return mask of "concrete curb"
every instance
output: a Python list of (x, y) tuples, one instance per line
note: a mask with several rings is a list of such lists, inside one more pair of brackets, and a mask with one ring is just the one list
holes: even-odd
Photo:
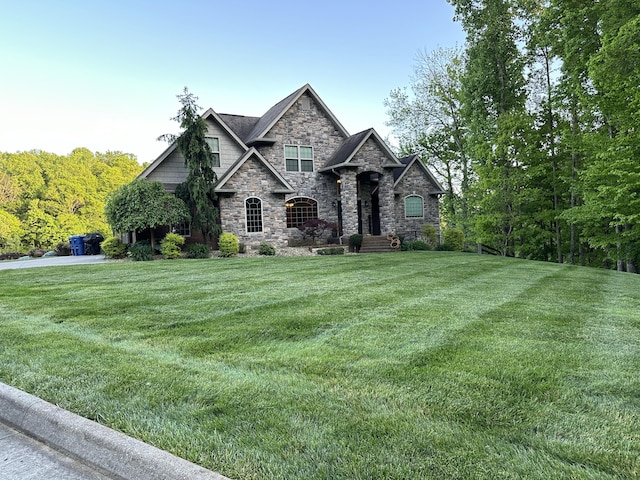
[(0, 383), (0, 421), (93, 468), (101, 471), (110, 476), (127, 480), (176, 480), (180, 479), (199, 480), (230, 480), (225, 477), (140, 441), (63, 409), (13, 387)]

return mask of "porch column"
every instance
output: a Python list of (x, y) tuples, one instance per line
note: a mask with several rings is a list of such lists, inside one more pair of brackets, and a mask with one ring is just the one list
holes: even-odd
[(342, 219), (343, 235), (350, 235), (358, 233), (357, 191), (357, 185), (356, 172), (353, 170), (344, 170), (340, 172), (341, 186), (341, 191)]
[(378, 191), (380, 220), (380, 230), (383, 235), (390, 233), (396, 233), (395, 209), (394, 207), (395, 203), (393, 185), (393, 173), (388, 169), (384, 174), (379, 177)]

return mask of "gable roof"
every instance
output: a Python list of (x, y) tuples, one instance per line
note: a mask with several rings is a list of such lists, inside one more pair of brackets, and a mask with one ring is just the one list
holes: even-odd
[(270, 130), (302, 95), (308, 93), (331, 120), (344, 137), (350, 136), (346, 130), (312, 88), (308, 83), (273, 106), (259, 119), (245, 139), (245, 144), (250, 145), (260, 141), (267, 142), (271, 142), (275, 140), (264, 137)]
[(382, 165), (384, 168), (393, 168), (402, 167), (401, 163), (375, 130), (372, 128), (358, 133), (348, 138), (342, 145), (319, 171), (322, 172), (337, 168), (348, 166), (359, 166), (359, 164), (352, 163), (352, 159), (364, 144), (372, 137), (383, 150), (390, 162)]
[[(248, 148), (242, 139), (235, 130), (231, 128), (229, 124), (223, 119), (221, 115), (217, 114), (213, 109), (209, 108), (200, 116), (205, 119), (213, 118), (216, 123), (240, 146), (243, 151), (247, 151)], [(173, 141), (162, 154), (147, 167), (143, 172), (138, 175), (138, 178), (145, 178), (150, 174), (172, 153), (177, 149), (177, 142)]]
[(412, 167), (416, 163), (427, 176), (436, 189), (430, 194), (442, 194), (446, 193), (442, 186), (440, 184), (417, 154), (414, 154), (401, 158), (400, 161), (405, 168), (394, 170), (394, 187), (400, 183), (406, 174)]
[(253, 146), (248, 151), (237, 160), (225, 173), (219, 180), (214, 190), (219, 193), (235, 193), (237, 190), (230, 188), (224, 188), (229, 181), (246, 162), (253, 157), (255, 158), (266, 167), (269, 172), (274, 176), (280, 185), (280, 188), (275, 189), (273, 193), (294, 193), (295, 191), (291, 185), (287, 181)]

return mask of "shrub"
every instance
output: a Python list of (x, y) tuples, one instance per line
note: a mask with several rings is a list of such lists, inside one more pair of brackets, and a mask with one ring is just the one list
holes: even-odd
[(209, 258), (211, 251), (210, 247), (208, 245), (197, 243), (187, 245), (184, 251), (186, 258), (196, 259)]
[(330, 247), (332, 248), (328, 248), (318, 249), (317, 252), (318, 255), (343, 255), (344, 253), (344, 248), (342, 247)]
[(235, 234), (226, 232), (228, 233), (222, 233), (219, 238), (218, 243), (221, 256), (225, 257), (229, 257), (237, 255), (239, 251), (239, 243), (238, 238)]
[(436, 249), (436, 250), (441, 251), (454, 251), (454, 246), (451, 245), (446, 243), (441, 243), (443, 244), (438, 245)]
[(304, 240), (310, 238), (313, 243), (315, 243), (316, 239), (322, 237), (327, 230), (331, 231), (336, 229), (336, 224), (322, 219), (309, 219), (301, 225), (297, 227), (302, 234)]
[(464, 247), (465, 238), (462, 230), (457, 228), (450, 228), (444, 230), (443, 235), (443, 240), (444, 244), (451, 246), (452, 250), (457, 251), (463, 251)]
[(349, 244), (350, 246), (359, 248), (362, 244), (363, 239), (363, 235), (361, 234), (353, 234), (349, 236)]
[(262, 255), (271, 256), (275, 255), (276, 251), (275, 247), (274, 246), (270, 244), (265, 242), (261, 242), (259, 248), (259, 254)]
[(123, 243), (121, 239), (117, 237), (113, 236), (105, 239), (102, 243), (102, 249), (106, 257), (111, 258), (118, 259), (125, 258), (127, 251), (127, 245)]
[(149, 261), (153, 259), (153, 251), (151, 245), (145, 241), (141, 241), (130, 245), (128, 251), (128, 255), (135, 261)]
[(71, 246), (69, 242), (59, 242), (55, 247), (56, 254), (59, 256), (67, 256), (71, 255)]
[(407, 250), (422, 251), (430, 250), (432, 249), (429, 244), (421, 240), (416, 240), (412, 242), (408, 242), (407, 249)]
[(164, 259), (174, 259), (182, 257), (182, 247), (185, 243), (185, 239), (181, 235), (174, 233), (168, 233), (165, 237), (161, 242), (161, 253)]
[(437, 230), (434, 225), (429, 224), (425, 224), (422, 229), (421, 236), (421, 240), (425, 242), (429, 245), (430, 249), (435, 249), (438, 244), (438, 237)]

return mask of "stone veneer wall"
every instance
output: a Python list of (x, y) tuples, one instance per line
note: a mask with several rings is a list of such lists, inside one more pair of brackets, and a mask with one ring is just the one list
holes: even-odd
[[(295, 197), (307, 197), (318, 201), (318, 217), (332, 222), (338, 222), (337, 209), (332, 206), (332, 202), (339, 200), (337, 182), (337, 178), (329, 173), (318, 173), (318, 169), (322, 168), (346, 139), (319, 106), (315, 102), (309, 94), (304, 94), (274, 126), (266, 136), (277, 140), (274, 144), (257, 147), (263, 157), (273, 165), (291, 185), (296, 193), (286, 195), (282, 202), (283, 215), (287, 215), (284, 205), (285, 200)], [(314, 172), (287, 172), (285, 168), (284, 145), (293, 145), (312, 146), (314, 154)], [(295, 238), (299, 236), (297, 229), (286, 229), (289, 237)]]
[[(439, 200), (436, 196), (426, 194), (433, 191), (433, 186), (419, 165), (414, 164), (404, 176), (400, 183), (396, 188), (395, 203), (396, 233), (400, 235), (404, 235), (407, 240), (413, 240), (420, 235), (424, 224), (432, 224), (440, 234)], [(424, 214), (424, 218), (405, 218), (404, 201), (405, 197), (414, 194), (423, 196)]]
[[(250, 158), (240, 168), (225, 188), (236, 189), (238, 193), (230, 194), (220, 194), (220, 212), (222, 231), (233, 233), (238, 236), (240, 241), (252, 247), (257, 247), (261, 241), (265, 241), (281, 247), (286, 246), (289, 235), (286, 223), (285, 195), (272, 193), (274, 189), (282, 188), (281, 184), (263, 164), (255, 158)], [(263, 232), (255, 233), (248, 233), (246, 227), (246, 213), (245, 202), (248, 197), (256, 197), (261, 199), (262, 205)]]
[[(390, 160), (381, 147), (373, 138), (369, 138), (353, 158), (352, 163), (364, 165), (357, 168), (357, 174), (368, 172), (375, 172), (380, 175), (379, 179), (378, 190), (380, 221), (380, 229), (382, 234), (391, 233), (395, 232), (396, 226), (394, 206), (393, 173), (391, 169), (383, 169), (382, 165), (389, 162)], [(370, 195), (366, 189), (361, 189), (359, 201), (370, 201)], [(366, 221), (367, 215), (371, 213), (370, 209), (365, 211), (363, 206), (363, 232), (367, 234)], [(357, 230), (353, 232), (345, 232), (346, 234), (353, 233), (357, 233)], [(355, 220), (357, 226), (357, 212)], [(343, 194), (343, 206), (345, 200)], [(343, 190), (345, 183), (343, 180)]]

